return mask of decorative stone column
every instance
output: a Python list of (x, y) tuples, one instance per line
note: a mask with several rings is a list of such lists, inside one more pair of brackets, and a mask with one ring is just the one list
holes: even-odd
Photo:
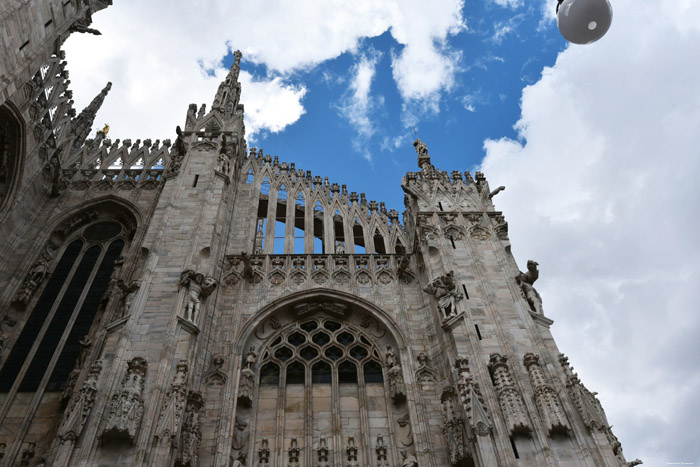
[(565, 435), (569, 429), (569, 425), (559, 400), (554, 389), (548, 384), (543, 371), (539, 364), (539, 356), (532, 353), (527, 353), (524, 357), (524, 364), (528, 371), (531, 383), (534, 390), (536, 404), (542, 418), (550, 436), (556, 434), (561, 434)]
[(514, 383), (507, 363), (507, 357), (495, 353), (490, 355), (488, 366), (491, 372), (496, 389), (498, 401), (509, 431), (513, 435), (529, 435), (531, 429), (523, 402), (520, 393)]
[(147, 366), (147, 361), (139, 356), (127, 362), (128, 368), (122, 383), (122, 390), (112, 396), (105, 426), (100, 434), (100, 438), (103, 443), (115, 440), (127, 440), (134, 443), (143, 415), (144, 405), (142, 394), (144, 389)]

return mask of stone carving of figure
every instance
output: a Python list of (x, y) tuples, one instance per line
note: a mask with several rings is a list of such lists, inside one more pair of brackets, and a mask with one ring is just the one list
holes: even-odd
[(386, 359), (387, 367), (391, 368), (395, 366), (397, 363), (397, 361), (395, 353), (392, 347), (391, 346), (387, 346)]
[(247, 448), (249, 439), (249, 432), (247, 431), (248, 425), (246, 421), (239, 419), (236, 415), (235, 422), (235, 428), (233, 436), (232, 444), (232, 448), (237, 451), (239, 451), (238, 459), (240, 459), (240, 454), (243, 454)]
[(168, 172), (173, 173), (179, 172), (186, 150), (186, 146), (183, 139), (183, 133), (179, 125), (176, 128), (177, 137), (174, 144), (174, 150), (170, 156), (170, 163), (168, 168)]
[(147, 363), (143, 358), (137, 357), (127, 362), (128, 370), (123, 382), (121, 391), (113, 395), (107, 416), (107, 422), (101, 434), (102, 440), (117, 439), (125, 439), (133, 442), (140, 424), (144, 409), (144, 402), (142, 396), (142, 392), (144, 388)]
[(48, 263), (43, 259), (39, 259), (32, 267), (25, 278), (20, 288), (16, 294), (13, 302), (26, 306), (30, 300), (35, 290), (36, 290), (46, 277), (48, 272)]
[(255, 347), (253, 345), (249, 350), (246, 356), (245, 368), (253, 370), (257, 356), (255, 351)]
[(402, 462), (401, 467), (418, 467), (417, 459), (416, 459), (414, 455), (410, 453), (405, 450), (401, 450)]
[(390, 393), (392, 400), (394, 404), (398, 404), (405, 400), (405, 386), (403, 378), (401, 366), (397, 364), (390, 368), (388, 373), (390, 386)]
[(532, 310), (537, 313), (543, 315), (542, 302), (541, 296), (534, 287), (533, 284), (539, 278), (538, 263), (532, 260), (528, 260), (527, 265), (527, 273), (520, 272), (518, 276), (515, 278), (521, 289), (523, 296), (528, 302)]
[(2, 363), (3, 347), (4, 347), (5, 335), (3, 327), (7, 324), (7, 327), (13, 327), (16, 325), (16, 321), (12, 319), (7, 315), (4, 315), (0, 320), (0, 363)]
[(219, 154), (217, 161), (217, 170), (222, 173), (228, 175), (230, 168), (230, 160), (229, 156), (227, 152), (227, 147), (226, 136), (222, 134), (222, 142)]
[(453, 271), (452, 271), (431, 281), (423, 290), (425, 292), (432, 295), (437, 299), (439, 308), (442, 310), (446, 319), (457, 315), (456, 302), (463, 298), (463, 294), (457, 291)]
[(140, 286), (140, 281), (134, 281), (127, 283), (123, 280), (117, 280), (117, 286), (121, 289), (120, 306), (120, 311), (119, 318), (126, 316), (130, 313), (131, 305), (132, 307), (133, 300)]
[(215, 279), (196, 272), (192, 270), (186, 270), (181, 274), (180, 285), (187, 289), (187, 293), (185, 303), (184, 318), (189, 321), (196, 324), (200, 308), (201, 301), (199, 297), (206, 297), (216, 288), (217, 284)]
[(243, 368), (241, 371), (241, 375), (239, 385), (238, 396), (238, 400), (241, 405), (245, 407), (249, 407), (251, 405), (253, 396), (254, 388), (254, 371), (249, 368)]

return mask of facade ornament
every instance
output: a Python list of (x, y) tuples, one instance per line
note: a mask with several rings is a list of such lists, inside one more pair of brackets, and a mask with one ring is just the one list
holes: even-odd
[(499, 193), (505, 190), (505, 186), (499, 186), (499, 187), (492, 191), (488, 194), (488, 199), (491, 199)]
[(4, 343), (7, 338), (5, 331), (5, 327), (13, 327), (17, 324), (16, 320), (10, 318), (9, 315), (5, 314), (0, 319), (0, 364), (3, 362), (2, 357), (3, 353)]
[(409, 265), (409, 261), (408, 256), (404, 255), (400, 257), (398, 264), (397, 271), (397, 275), (400, 279), (404, 279), (406, 275), (406, 269), (407, 271)]
[(35, 262), (27, 274), (22, 284), (13, 299), (13, 303), (20, 305), (22, 309), (28, 304), (35, 291), (36, 291), (48, 274), (48, 261), (42, 257)]
[(375, 449), (377, 456), (377, 467), (390, 467), (387, 458), (387, 447), (384, 445), (383, 436), (378, 434), (377, 439), (377, 445)]
[(527, 273), (520, 272), (515, 279), (521, 289), (522, 294), (529, 304), (532, 311), (541, 315), (544, 315), (542, 307), (542, 300), (540, 295), (534, 287), (533, 284), (539, 278), (538, 263), (532, 260), (528, 260), (527, 265)]
[(79, 392), (78, 396), (74, 401), (66, 413), (65, 417), (58, 431), (58, 438), (63, 442), (68, 441), (75, 442), (80, 435), (94, 404), (98, 381), (102, 368), (102, 363), (99, 359), (91, 366), (88, 374)]
[(406, 450), (401, 450), (400, 453), (402, 457), (401, 466), (402, 467), (418, 467), (418, 463), (416, 457), (411, 453), (410, 453)]
[(429, 358), (428, 355), (424, 352), (420, 352), (422, 353), (419, 353), (417, 357), (416, 356), (419, 365), (419, 369), (422, 369), (428, 366)]
[(322, 437), (319, 440), (317, 451), (317, 459), (318, 457), (317, 467), (329, 467), (329, 450), (328, 450), (326, 438)]
[(423, 291), (435, 297), (438, 302), (438, 307), (442, 310), (444, 319), (448, 319), (457, 315), (457, 310), (456, 303), (464, 298), (463, 294), (457, 291), (453, 270), (446, 274), (437, 278), (430, 282), (427, 286), (423, 288)]
[(427, 168), (431, 166), (430, 159), (430, 155), (429, 155), (427, 147), (424, 142), (420, 139), (416, 139), (413, 144), (417, 154), (418, 158), (418, 166), (423, 170), (427, 170)]
[(589, 391), (581, 382), (577, 374), (573, 372), (573, 367), (570, 366), (568, 359), (564, 354), (559, 354), (559, 361), (566, 375), (566, 384), (569, 394), (582, 418), (585, 425), (590, 431), (597, 430), (604, 431), (609, 425), (601, 404), (597, 397), (597, 393)]
[(161, 443), (174, 444), (176, 438), (183, 420), (187, 393), (187, 377), (189, 368), (187, 360), (181, 360), (176, 366), (176, 370), (171, 384), (166, 393), (156, 427), (155, 436), (156, 440)]
[(388, 372), (390, 387), (390, 393), (393, 403), (397, 405), (406, 400), (406, 393), (405, 386), (403, 378), (401, 366), (398, 363), (390, 368)]
[(452, 387), (448, 387), (443, 392), (441, 396), (441, 400), (443, 416), (443, 425), (442, 430), (448, 450), (449, 457), (451, 465), (457, 465), (466, 460), (472, 458), (465, 426), (465, 421), (459, 408), (457, 397)]
[(147, 366), (147, 361), (139, 356), (127, 362), (128, 368), (122, 383), (121, 391), (113, 395), (107, 415), (107, 421), (100, 436), (103, 442), (114, 440), (128, 440), (134, 442), (143, 415), (144, 403), (142, 395), (144, 389)]
[(230, 170), (230, 156), (229, 158), (227, 143), (225, 134), (223, 134), (221, 146), (217, 160), (217, 171), (226, 175), (228, 175)]
[(175, 174), (179, 173), (187, 148), (185, 143), (183, 139), (183, 133), (179, 125), (176, 129), (177, 138), (176, 139), (173, 146), (173, 151), (170, 155), (170, 161), (167, 170), (167, 174)]
[(503, 215), (496, 215), (495, 220), (496, 224), (494, 229), (496, 233), (497, 238), (501, 240), (508, 240), (508, 224)]
[(257, 222), (255, 238), (254, 249), (254, 254), (258, 255), (263, 254), (264, 228), (264, 223), (265, 219), (258, 219)]
[(240, 453), (244, 453), (247, 449), (249, 438), (249, 432), (247, 431), (248, 423), (237, 416), (235, 418), (235, 428), (233, 436), (232, 444), (232, 448)]
[(258, 467), (265, 467), (269, 466), (269, 461), (270, 451), (267, 438), (263, 438), (261, 441), (261, 446), (258, 450)]
[(534, 390), (536, 405), (544, 421), (550, 435), (559, 434), (566, 434), (569, 429), (569, 425), (559, 400), (553, 387), (549, 385), (542, 369), (539, 363), (539, 356), (532, 353), (527, 353), (524, 357), (524, 364), (528, 372), (532, 386)]
[(119, 312), (118, 318), (124, 317), (130, 314), (133, 300), (140, 286), (140, 281), (132, 281), (128, 283), (121, 279), (119, 279), (116, 284), (121, 291), (120, 297)]
[(292, 438), (290, 441), (290, 446), (288, 450), (288, 467), (299, 467), (299, 463), (300, 449), (296, 438)]
[(188, 269), (182, 272), (180, 278), (180, 286), (187, 288), (184, 311), (184, 318), (189, 321), (195, 324), (197, 323), (201, 302), (200, 297), (207, 297), (217, 286), (217, 281), (211, 277)]
[(252, 367), (245, 366), (241, 371), (238, 394), (238, 402), (245, 407), (250, 407), (252, 403), (254, 391), (254, 371)]
[(241, 259), (243, 263), (243, 277), (249, 281), (247, 282), (254, 282), (255, 279), (253, 267), (251, 259), (246, 252), (241, 252)]
[(198, 392), (189, 391), (182, 425), (176, 465), (196, 467), (198, 464), (198, 459), (201, 439), (200, 416), (201, 410), (204, 404), (202, 394)]
[(357, 456), (358, 450), (355, 444), (354, 437), (348, 437), (348, 443), (345, 450), (347, 454), (347, 462), (346, 467), (359, 467)]
[(473, 433), (475, 433), (479, 436), (486, 436), (492, 431), (492, 423), (486, 409), (483, 396), (478, 385), (468, 371), (460, 371), (457, 385), (463, 406), (467, 415), (469, 425)]
[(498, 401), (505, 419), (507, 428), (511, 434), (529, 435), (530, 429), (529, 423), (525, 407), (519, 392), (512, 378), (507, 363), (507, 358), (497, 353), (490, 355), (488, 366), (491, 372), (496, 390)]

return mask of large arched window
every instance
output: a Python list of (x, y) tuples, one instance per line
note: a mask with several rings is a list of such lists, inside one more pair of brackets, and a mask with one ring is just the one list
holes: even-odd
[(9, 206), (16, 190), (18, 183), (19, 166), (21, 159), (22, 142), (21, 140), (22, 130), (18, 119), (8, 106), (0, 106), (0, 219), (2, 219), (4, 213)]
[(250, 433), (237, 438), (251, 440), (237, 452), (232, 452), (232, 459), (248, 458), (251, 466), (268, 460), (273, 465), (287, 465), (291, 462), (303, 466), (317, 466), (327, 455), (328, 465), (346, 465), (354, 451), (358, 465), (375, 465), (377, 460), (376, 449), (378, 442), (389, 448), (388, 460), (398, 462), (398, 450), (412, 443), (410, 431), (402, 435), (401, 423), (408, 419), (406, 403), (392, 403), (385, 359), (387, 333), (379, 343), (372, 333), (378, 325), (372, 318), (365, 318), (361, 325), (329, 314), (319, 313), (313, 316), (280, 325), (277, 331), (265, 339), (257, 355), (254, 401), (249, 408), (239, 407), (236, 414), (237, 426), (245, 426)]
[(84, 338), (88, 335), (118, 258), (123, 252), (129, 233), (120, 222), (103, 216), (97, 216), (94, 221), (80, 228), (71, 235), (36, 302), (29, 301), (33, 306), (30, 315), (0, 372), (0, 392), (8, 392), (14, 387), (19, 392), (34, 392), (41, 388), (45, 391), (59, 391), (63, 390), (85, 344)]

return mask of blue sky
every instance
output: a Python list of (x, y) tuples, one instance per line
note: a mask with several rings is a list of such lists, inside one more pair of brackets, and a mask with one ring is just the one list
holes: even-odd
[[(414, 131), (427, 142), (435, 163), (446, 170), (473, 170), (484, 157), (484, 139), (517, 138), (514, 126), (520, 115), (520, 98), (523, 86), (537, 82), (544, 66), (551, 66), (559, 53), (567, 44), (558, 32), (554, 23), (542, 24), (542, 11), (532, 6), (513, 9), (486, 2), (471, 1), (462, 6), (461, 13), (465, 26), (459, 33), (448, 35), (442, 47), (459, 56), (453, 84), (438, 96), (437, 103), (403, 99), (392, 74), (392, 58), (405, 47), (395, 39), (389, 30), (378, 36), (360, 39), (356, 49), (312, 67), (282, 75), (261, 63), (253, 63), (244, 55), (242, 65), (257, 81), (283, 75), (286, 82), (306, 88), (302, 101), (305, 111), (296, 122), (279, 132), (262, 131), (255, 135), (250, 143), (316, 174), (330, 177), (338, 183), (347, 183), (351, 190), (367, 192), (368, 198), (386, 202), (389, 208), (403, 209), (403, 193), (396, 189), (404, 172), (417, 169), (413, 149)], [(368, 56), (374, 57), (374, 73), (368, 98), (370, 103), (367, 113), (374, 134), (360, 134), (344, 111), (357, 64)], [(234, 62), (230, 52), (222, 61), (225, 68)]]
[(234, 2), (171, 0), (120, 0), (93, 18), (102, 36), (74, 35), (65, 43), (76, 107), (82, 109), (110, 80), (114, 84), (94, 126), (110, 123), (110, 138), (174, 138), (174, 126), (183, 124), (189, 103), (211, 103), (217, 87), (226, 74), (232, 50), (243, 50), (241, 78), (249, 144), (361, 193), (401, 212), (404, 208), (400, 180), (405, 172), (416, 170), (412, 125), (429, 148), (433, 163), (443, 171), (483, 169), (492, 186), (507, 186), (493, 201), (509, 222), (513, 256), (524, 271), (528, 258), (540, 262), (540, 277), (537, 284), (558, 345), (591, 391), (597, 391), (629, 461), (639, 456), (648, 465), (700, 461), (700, 360), (700, 320), (696, 291), (700, 286), (700, 250), (696, 239), (700, 224), (700, 149), (700, 3), (696, 0), (613, 0), (614, 22), (606, 37), (588, 46), (570, 46), (560, 37), (553, 21), (554, 0), (417, 1), (241, 0)]

